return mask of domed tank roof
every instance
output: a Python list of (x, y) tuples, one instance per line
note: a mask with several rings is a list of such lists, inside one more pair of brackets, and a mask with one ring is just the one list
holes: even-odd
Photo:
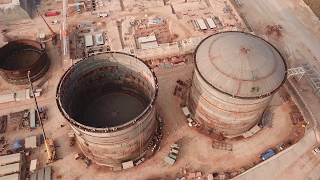
[(287, 73), (287, 67), (283, 58), (276, 48), (263, 39), (248, 33), (230, 31), (232, 32), (224, 32), (212, 35), (203, 40), (198, 46), (195, 55), (196, 69), (202, 77), (209, 85), (218, 90), (233, 97), (248, 99), (261, 98), (273, 94), (285, 81)]

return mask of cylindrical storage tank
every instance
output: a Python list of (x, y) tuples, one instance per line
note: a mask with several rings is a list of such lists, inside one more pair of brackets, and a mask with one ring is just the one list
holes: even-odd
[(39, 42), (31, 40), (17, 40), (10, 42), (0, 49), (0, 75), (8, 82), (12, 84), (16, 84), (20, 85), (24, 84), (28, 84), (28, 71), (30, 71), (30, 75), (31, 81), (35, 81), (44, 76), (44, 74), (49, 70), (50, 61), (44, 48)]
[(155, 103), (158, 91), (158, 83), (154, 72), (141, 60), (133, 56), (124, 53), (114, 52), (109, 52), (92, 56), (75, 64), (68, 69), (60, 80), (57, 90), (57, 104), (62, 114), (70, 124), (76, 135), (80, 148), (86, 156), (98, 164), (113, 167), (120, 167), (121, 163), (130, 160), (134, 160), (143, 156), (148, 145), (153, 136), (158, 125), (156, 118), (156, 110)]
[(271, 100), (274, 93), (282, 86), (286, 79), (287, 73), (287, 67), (284, 59), (276, 48), (263, 39), (248, 33), (231, 31), (233, 32), (224, 32), (212, 35), (203, 40), (198, 46), (195, 53), (195, 63), (196, 67), (193, 77), (193, 81), (189, 96), (188, 106), (194, 119), (203, 125), (204, 129), (210, 132), (220, 133), (226, 136), (230, 136), (239, 135), (247, 131), (259, 122), (263, 113)]

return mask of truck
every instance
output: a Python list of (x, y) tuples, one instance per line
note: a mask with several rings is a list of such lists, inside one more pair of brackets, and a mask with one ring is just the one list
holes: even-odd
[(260, 158), (264, 161), (270, 158), (276, 154), (275, 150), (271, 149), (268, 149), (268, 150), (261, 154)]
[(110, 16), (109, 15), (109, 14), (105, 12), (100, 12), (102, 13), (98, 13), (97, 17), (102, 18)]

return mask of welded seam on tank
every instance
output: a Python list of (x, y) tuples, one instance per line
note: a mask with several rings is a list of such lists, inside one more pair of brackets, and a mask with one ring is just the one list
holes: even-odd
[[(129, 141), (130, 142), (131, 140), (136, 138), (136, 139), (143, 134), (145, 135), (143, 136), (149, 137), (145, 134), (150, 134), (150, 136), (154, 133), (153, 129), (155, 125), (156, 121), (155, 123), (156, 120), (152, 119), (152, 121), (148, 122), (149, 123), (144, 122), (141, 124), (146, 124), (143, 129), (137, 130), (138, 129), (133, 129), (129, 132), (127, 132), (123, 134), (113, 136), (103, 137), (99, 137), (88, 134), (85, 134), (86, 137), (88, 137), (89, 136), (94, 138), (96, 140), (91, 141), (87, 138), (82, 137), (83, 136), (79, 136), (83, 141), (88, 142), (91, 144), (102, 145), (111, 145), (124, 143)], [(129, 140), (127, 138), (123, 138), (120, 136), (124, 135), (128, 135), (129, 136), (133, 134), (132, 131), (137, 132), (139, 132), (134, 137)], [(108, 139), (113, 142), (108, 142), (98, 143), (97, 139), (101, 139), (104, 140)], [(117, 139), (118, 141), (115, 142), (115, 139)], [(145, 131), (148, 129), (149, 129), (149, 131)], [(135, 140), (133, 140), (133, 141), (137, 141)], [(120, 140), (121, 138), (121, 141), (119, 141)]]
[[(252, 103), (248, 104), (249, 103), (243, 104), (236, 104), (235, 102), (231, 103), (233, 102), (228, 102), (211, 93), (210, 90), (209, 90), (205, 87), (201, 85), (203, 83), (199, 81), (204, 79), (201, 79), (203, 78), (197, 79), (199, 78), (193, 77), (196, 78), (194, 81), (193, 87), (195, 87), (199, 93), (202, 97), (202, 95), (200, 91), (200, 89), (204, 91), (202, 92), (205, 93), (209, 94), (209, 96), (213, 96), (214, 97), (220, 101), (228, 103), (235, 105), (258, 105), (265, 101), (267, 100)], [(205, 85), (208, 85), (206, 82)], [(260, 99), (262, 99), (261, 97)]]
[[(261, 108), (250, 111), (244, 111), (240, 112), (236, 111), (231, 111), (224, 109), (221, 108), (209, 102), (204, 98), (202, 96), (198, 96), (198, 99), (202, 99), (206, 102), (208, 102), (208, 104), (215, 108), (220, 110), (221, 111), (222, 111), (230, 113), (240, 113), (238, 114), (244, 113), (242, 114), (248, 113), (252, 113), (262, 109), (264, 109), (264, 107), (261, 107)], [(193, 101), (197, 100), (195, 97), (191, 98), (196, 100), (192, 100)], [(200, 100), (196, 101), (199, 102), (199, 101)]]
[[(156, 112), (155, 109), (152, 109), (149, 114), (148, 112), (146, 115), (146, 117), (142, 117), (144, 118), (140, 121), (134, 124), (134, 125), (139, 126), (141, 124), (148, 124), (148, 125), (151, 124), (154, 119), (150, 118), (152, 115), (153, 117)], [(106, 137), (100, 137), (103, 138), (114, 138), (120, 136), (126, 135), (129, 132), (125, 132), (124, 130), (128, 130), (128, 129), (133, 127), (134, 126), (129, 126), (131, 127), (125, 128), (123, 129), (118, 131), (114, 131), (108, 132), (108, 136)], [(95, 138), (98, 136), (95, 135), (86, 133), (85, 135), (88, 136)], [(150, 121), (145, 121), (148, 120)], [(139, 124), (137, 123), (141, 123)]]

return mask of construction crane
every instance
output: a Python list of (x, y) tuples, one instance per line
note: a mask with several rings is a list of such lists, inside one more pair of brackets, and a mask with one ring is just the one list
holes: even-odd
[(63, 0), (62, 5), (63, 5), (62, 10), (62, 15), (61, 32), (61, 39), (62, 57), (63, 61), (66, 62), (70, 60), (69, 45), (69, 38), (68, 29), (67, 16), (68, 4), (68, 0)]
[(51, 37), (53, 44), (56, 44), (57, 40), (57, 35), (49, 25), (45, 19), (39, 12), (37, 9), (37, 14), (40, 16), (47, 26), (51, 33)]
[(33, 98), (35, 103), (36, 109), (36, 111), (38, 118), (42, 131), (43, 139), (44, 137), (45, 146), (47, 153), (47, 162), (48, 164), (53, 162), (55, 159), (55, 155), (56, 153), (54, 145), (53, 139), (47, 137), (44, 129), (42, 120), (40, 115), (39, 108), (37, 101), (37, 99), (34, 93), (34, 90), (33, 85), (31, 81), (30, 75), (30, 71), (28, 71), (28, 79), (30, 86)]

